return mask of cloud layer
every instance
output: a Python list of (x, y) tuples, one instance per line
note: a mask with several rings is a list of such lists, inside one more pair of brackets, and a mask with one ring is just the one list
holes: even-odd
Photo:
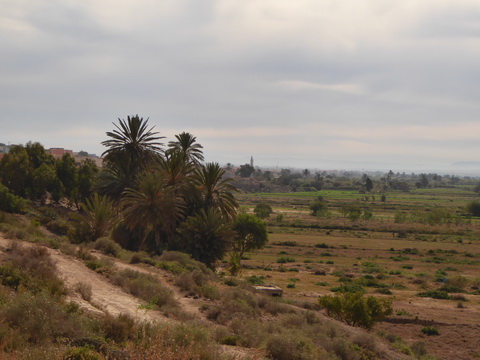
[(477, 0), (380, 1), (376, 0), (215, 0), (135, 0), (107, 1), (39, 0), (0, 0), (0, 102), (2, 113), (0, 142), (22, 143), (35, 139), (48, 147), (59, 146), (102, 153), (100, 143), (116, 120), (135, 113), (149, 118), (159, 131), (170, 139), (178, 132), (191, 131), (203, 145), (209, 161), (246, 163), (252, 154), (259, 165), (335, 168), (424, 169), (448, 169), (452, 163), (477, 160), (480, 144), (477, 138), (480, 128), (478, 95), (480, 91), (480, 4)]

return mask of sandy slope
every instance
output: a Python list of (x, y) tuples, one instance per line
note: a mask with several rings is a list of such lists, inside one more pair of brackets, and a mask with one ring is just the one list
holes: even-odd
[[(83, 308), (92, 312), (116, 315), (123, 313), (129, 315), (138, 320), (147, 321), (166, 321), (166, 318), (158, 311), (139, 309), (145, 302), (125, 292), (118, 287), (113, 285), (105, 278), (85, 266), (81, 261), (63, 254), (59, 250), (47, 249), (50, 255), (55, 262), (61, 279), (63, 279), (69, 291), (69, 296)], [(85, 301), (77, 294), (73, 290), (78, 282), (82, 282), (91, 286), (92, 290), (92, 297), (90, 302)], [(5, 248), (13, 241), (0, 237), (0, 247)], [(22, 242), (23, 246), (36, 246), (38, 245)]]

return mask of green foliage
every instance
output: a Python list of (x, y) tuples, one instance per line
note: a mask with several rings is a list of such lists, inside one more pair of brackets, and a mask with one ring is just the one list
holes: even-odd
[(71, 236), (78, 242), (89, 241), (94, 241), (97, 239), (106, 235), (118, 221), (118, 216), (117, 211), (114, 205), (106, 196), (102, 196), (95, 193), (91, 199), (87, 199), (86, 202), (81, 204), (82, 213), (76, 214), (75, 218), (79, 221), (75, 231)]
[(476, 217), (480, 217), (480, 201), (472, 201), (466, 205), (466, 211), (471, 215)]
[(355, 293), (347, 292), (342, 294), (333, 296), (327, 295), (323, 296), (319, 300), (320, 305), (326, 308), (328, 315), (336, 318), (350, 325), (364, 327), (368, 329), (371, 329), (375, 322), (379, 321), (392, 313), (391, 299), (378, 299), (372, 296), (365, 296), (361, 293), (357, 292)]
[(98, 238), (93, 245), (94, 248), (101, 251), (103, 253), (107, 255), (111, 255), (115, 257), (118, 256), (119, 252), (120, 252), (121, 248), (116, 242), (108, 238)]
[(256, 205), (253, 211), (254, 211), (254, 213), (258, 218), (263, 219), (268, 218), (272, 212), (273, 211), (271, 206), (269, 204), (265, 203), (261, 203)]
[(177, 230), (179, 237), (179, 248), (185, 252), (191, 254), (194, 259), (204, 263), (209, 267), (213, 269), (217, 261), (223, 258), (229, 249), (232, 240), (235, 234), (219, 213), (210, 208), (206, 211), (202, 209), (199, 213), (188, 218), (181, 224)]
[(240, 260), (246, 252), (264, 247), (268, 240), (268, 235), (265, 223), (254, 215), (246, 214), (238, 214), (233, 225), (233, 229), (235, 233), (232, 243), (230, 262), (230, 272), (232, 275), (236, 275), (240, 267)]
[(291, 263), (297, 261), (294, 258), (290, 257), (281, 257), (279, 258), (278, 258), (276, 262), (281, 264), (284, 263)]
[(439, 335), (440, 334), (438, 329), (434, 327), (430, 326), (428, 326), (421, 329), (421, 331), (422, 333), (428, 335), (428, 336), (432, 336)]
[(427, 297), (435, 299), (446, 299), (446, 300), (450, 299), (450, 297), (446, 291), (438, 290), (428, 290), (430, 291), (421, 292), (416, 295), (419, 297)]
[(319, 198), (311, 203), (309, 207), (312, 216), (322, 216), (326, 214), (328, 210), (328, 205), (326, 201), (321, 197), (319, 197)]
[(224, 178), (225, 171), (220, 167), (218, 163), (208, 163), (203, 166), (195, 169), (193, 176), (194, 185), (201, 191), (198, 193), (199, 199), (200, 207), (206, 210), (210, 208), (220, 212), (222, 216), (229, 220), (234, 219), (238, 205), (233, 194), (237, 189), (230, 183), (234, 180), (229, 178)]
[(240, 165), (240, 166), (236, 172), (236, 174), (243, 178), (247, 178), (252, 176), (255, 171), (255, 168), (249, 164), (243, 164), (245, 165)]
[[(176, 190), (173, 186), (168, 186), (165, 182), (166, 179), (160, 174), (156, 173), (147, 173), (142, 176), (138, 185), (138, 189), (128, 188), (125, 190), (122, 204), (124, 208), (123, 215), (123, 224), (131, 231), (138, 230), (142, 235), (142, 242), (146, 242), (149, 236), (153, 236), (155, 243), (154, 250), (159, 252), (167, 247), (168, 240), (173, 238), (177, 222), (182, 218), (184, 207), (184, 202), (182, 198), (177, 195)], [(137, 248), (142, 245), (138, 243)]]
[(26, 207), (26, 201), (20, 197), (13, 194), (9, 191), (7, 187), (6, 187), (0, 183), (0, 210), (5, 211), (11, 213), (20, 213), (24, 211)]

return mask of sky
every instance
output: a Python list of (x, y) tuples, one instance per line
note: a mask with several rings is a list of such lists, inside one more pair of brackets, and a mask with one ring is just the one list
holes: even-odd
[(252, 155), (257, 166), (389, 171), (480, 171), (480, 0), (161, 0), (0, 0), (0, 142), (15, 144), (38, 140), (46, 147), (59, 147), (99, 154), (105, 150), (100, 144), (119, 119), (138, 114), (170, 141), (180, 132), (191, 132), (203, 146), (206, 160), (237, 165), (248, 163)]

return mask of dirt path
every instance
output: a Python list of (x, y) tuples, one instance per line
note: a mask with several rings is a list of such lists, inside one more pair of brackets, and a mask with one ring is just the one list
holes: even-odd
[[(141, 309), (141, 305), (145, 305), (145, 302), (125, 292), (94, 271), (86, 267), (81, 261), (63, 254), (58, 250), (51, 249), (47, 248), (51, 258), (55, 261), (59, 275), (69, 290), (69, 296), (71, 300), (79, 304), (81, 308), (99, 314), (109, 314), (115, 316), (121, 314), (126, 314), (138, 320), (151, 322), (156, 321), (166, 322), (169, 320), (158, 311)], [(90, 301), (83, 300), (79, 295), (75, 293), (74, 288), (80, 282), (85, 283), (91, 287), (92, 291), (92, 296)], [(4, 248), (8, 247), (12, 240), (8, 240), (0, 236), (0, 246)], [(22, 246), (38, 246), (38, 245), (22, 242)]]

